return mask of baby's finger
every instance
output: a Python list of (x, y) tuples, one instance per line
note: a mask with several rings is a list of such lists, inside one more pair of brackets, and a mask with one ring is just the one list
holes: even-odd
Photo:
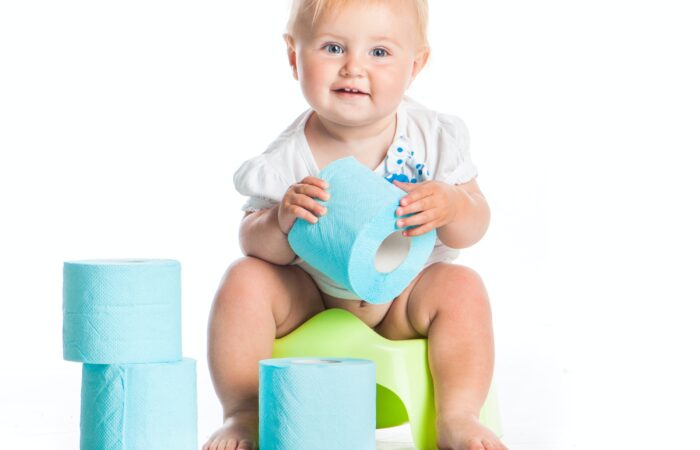
[(434, 222), (426, 223), (418, 227), (406, 229), (402, 232), (403, 236), (409, 237), (413, 237), (421, 235), (430, 231), (437, 228), (437, 221), (432, 221)]
[(428, 196), (418, 200), (405, 206), (400, 206), (396, 211), (396, 216), (404, 216), (409, 214), (426, 210), (431, 208), (430, 202)]
[(301, 218), (312, 224), (318, 223), (318, 218), (313, 214), (304, 208), (298, 205), (290, 205), (289, 210), (292, 214), (298, 218)]
[(433, 210), (429, 210), (404, 218), (398, 219), (396, 223), (397, 227), (401, 228), (423, 224), (428, 223), (432, 221), (437, 219), (437, 213)]
[(316, 185), (306, 184), (301, 183), (294, 186), (294, 191), (298, 194), (302, 194), (311, 198), (317, 198), (326, 201), (330, 199), (330, 193), (321, 188), (317, 187)]
[(406, 195), (400, 199), (400, 206), (406, 206), (419, 200), (426, 197), (433, 195), (432, 191), (429, 188), (429, 186), (423, 185), (410, 192)]
[(311, 198), (309, 196), (301, 194), (295, 194), (291, 200), (291, 204), (299, 206), (305, 210), (318, 216), (324, 215), (327, 211), (327, 208)]
[(423, 183), (416, 183), (404, 182), (397, 180), (393, 180), (392, 183), (395, 186), (401, 189), (406, 192), (410, 192), (422, 186)]
[(324, 180), (320, 178), (312, 176), (307, 176), (299, 183), (303, 184), (307, 184), (316, 186), (322, 189), (326, 189), (329, 187), (328, 183)]

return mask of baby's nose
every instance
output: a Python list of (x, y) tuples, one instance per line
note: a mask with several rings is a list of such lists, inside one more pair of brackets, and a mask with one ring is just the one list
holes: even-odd
[(355, 56), (349, 55), (346, 60), (341, 70), (341, 75), (347, 77), (353, 77), (360, 76), (364, 74), (364, 69), (359, 59)]

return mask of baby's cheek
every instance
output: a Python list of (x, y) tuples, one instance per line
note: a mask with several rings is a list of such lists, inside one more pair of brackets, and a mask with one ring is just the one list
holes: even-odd
[(401, 101), (410, 81), (410, 73), (407, 74), (403, 71), (391, 69), (381, 70), (378, 76), (373, 77), (373, 89), (377, 94), (377, 88), (381, 89), (380, 94), (386, 99), (397, 103)]

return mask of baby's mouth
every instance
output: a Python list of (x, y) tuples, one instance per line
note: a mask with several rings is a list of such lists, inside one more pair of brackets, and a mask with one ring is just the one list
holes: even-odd
[(363, 96), (370, 95), (366, 93), (354, 88), (340, 88), (338, 89), (334, 89), (333, 92), (346, 96)]

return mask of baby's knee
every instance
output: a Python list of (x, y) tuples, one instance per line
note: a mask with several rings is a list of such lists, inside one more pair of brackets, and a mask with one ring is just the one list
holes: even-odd
[(245, 256), (234, 261), (229, 267), (225, 276), (226, 281), (239, 281), (247, 283), (253, 283), (265, 280), (264, 279), (274, 275), (276, 265), (259, 258), (251, 256)]
[(249, 256), (245, 256), (231, 263), (224, 275), (217, 295), (217, 299), (226, 298), (232, 299), (258, 297), (276, 276), (276, 272), (275, 265), (259, 258)]
[(435, 285), (443, 286), (443, 292), (452, 293), (452, 297), (461, 301), (468, 299), (472, 301), (483, 302), (488, 302), (488, 297), (485, 286), (481, 277), (475, 270), (458, 264), (442, 263), (437, 271), (438, 273), (435, 279)]
[(456, 288), (463, 288), (468, 286), (475, 287), (483, 287), (483, 282), (479, 274), (473, 269), (462, 265), (450, 263), (436, 263), (436, 277), (439, 281), (441, 285), (449, 285)]

